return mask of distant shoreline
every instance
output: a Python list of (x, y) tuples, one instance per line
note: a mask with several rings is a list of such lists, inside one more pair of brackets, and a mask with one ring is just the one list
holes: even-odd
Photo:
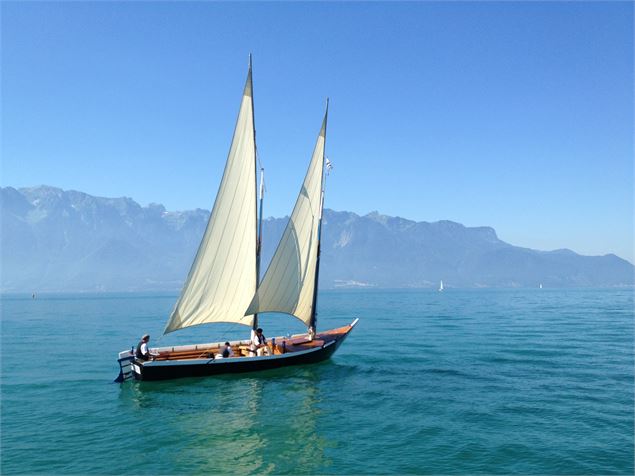
[[(179, 295), (180, 290), (110, 290), (106, 291), (84, 290), (64, 291), (41, 291), (36, 293), (36, 298), (32, 297), (32, 291), (0, 291), (0, 299), (4, 298), (45, 299), (49, 297), (64, 296), (104, 297), (115, 296), (119, 297), (127, 295), (138, 297), (152, 297), (176, 299)], [(549, 288), (519, 287), (455, 287), (445, 288), (444, 292), (448, 292), (509, 291), (533, 291), (539, 292), (562, 291), (596, 291), (629, 290), (635, 289), (635, 285), (614, 285), (616, 286), (590, 287), (553, 287)], [(409, 288), (381, 288), (377, 287), (345, 288), (321, 288), (319, 293), (342, 293), (355, 292), (360, 293), (403, 292), (412, 293), (421, 292), (438, 293), (437, 289), (431, 287)]]

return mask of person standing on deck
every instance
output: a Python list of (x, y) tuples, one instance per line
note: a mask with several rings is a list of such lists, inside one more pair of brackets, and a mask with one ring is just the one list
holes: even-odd
[(265, 337), (261, 328), (258, 328), (252, 335), (250, 352), (253, 356), (254, 352), (257, 356), (270, 355), (270, 351)]

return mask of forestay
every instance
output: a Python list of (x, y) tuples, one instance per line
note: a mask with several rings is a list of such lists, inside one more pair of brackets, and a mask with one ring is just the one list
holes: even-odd
[(316, 283), (315, 279), (318, 248), (318, 230), (322, 207), (322, 190), (325, 140), (327, 119), (326, 113), (323, 122), (306, 176), (291, 216), (279, 244), (261, 283), (246, 313), (248, 315), (265, 312), (282, 312), (295, 316), (309, 326), (314, 304), (313, 300)]
[(181, 294), (165, 328), (164, 334), (186, 327), (213, 322), (232, 322), (250, 325), (253, 317), (244, 313), (253, 297), (257, 286), (256, 263), (256, 247), (257, 233), (255, 143), (251, 66), (250, 66), (234, 134), (223, 176), (212, 212), (203, 238)]

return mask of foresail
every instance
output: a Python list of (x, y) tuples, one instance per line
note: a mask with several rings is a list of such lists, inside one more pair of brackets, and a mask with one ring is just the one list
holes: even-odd
[(315, 280), (318, 245), (318, 229), (322, 207), (321, 199), (324, 159), (324, 152), (327, 116), (325, 115), (322, 126), (303, 185), (288, 223), (280, 242), (261, 283), (246, 313), (251, 314), (265, 312), (281, 312), (293, 315), (309, 326), (313, 304), (313, 295), (316, 284)]
[(180, 297), (165, 328), (164, 334), (186, 327), (213, 322), (233, 322), (251, 326), (252, 316), (244, 314), (257, 288), (256, 263), (256, 190), (255, 147), (251, 71), (250, 67), (233, 138), (220, 187), (203, 237)]

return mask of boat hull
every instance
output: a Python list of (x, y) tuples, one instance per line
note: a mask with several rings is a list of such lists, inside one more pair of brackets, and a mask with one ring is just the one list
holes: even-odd
[(204, 377), (225, 374), (255, 372), (291, 366), (313, 364), (329, 359), (336, 351), (346, 338), (356, 323), (357, 319), (341, 333), (333, 334), (335, 330), (316, 336), (316, 340), (322, 338), (324, 343), (316, 347), (291, 351), (283, 354), (257, 357), (240, 357), (221, 359), (211, 359), (207, 358), (199, 359), (152, 361), (143, 362), (136, 360), (132, 362), (132, 372), (135, 380), (152, 381), (192, 377)]

